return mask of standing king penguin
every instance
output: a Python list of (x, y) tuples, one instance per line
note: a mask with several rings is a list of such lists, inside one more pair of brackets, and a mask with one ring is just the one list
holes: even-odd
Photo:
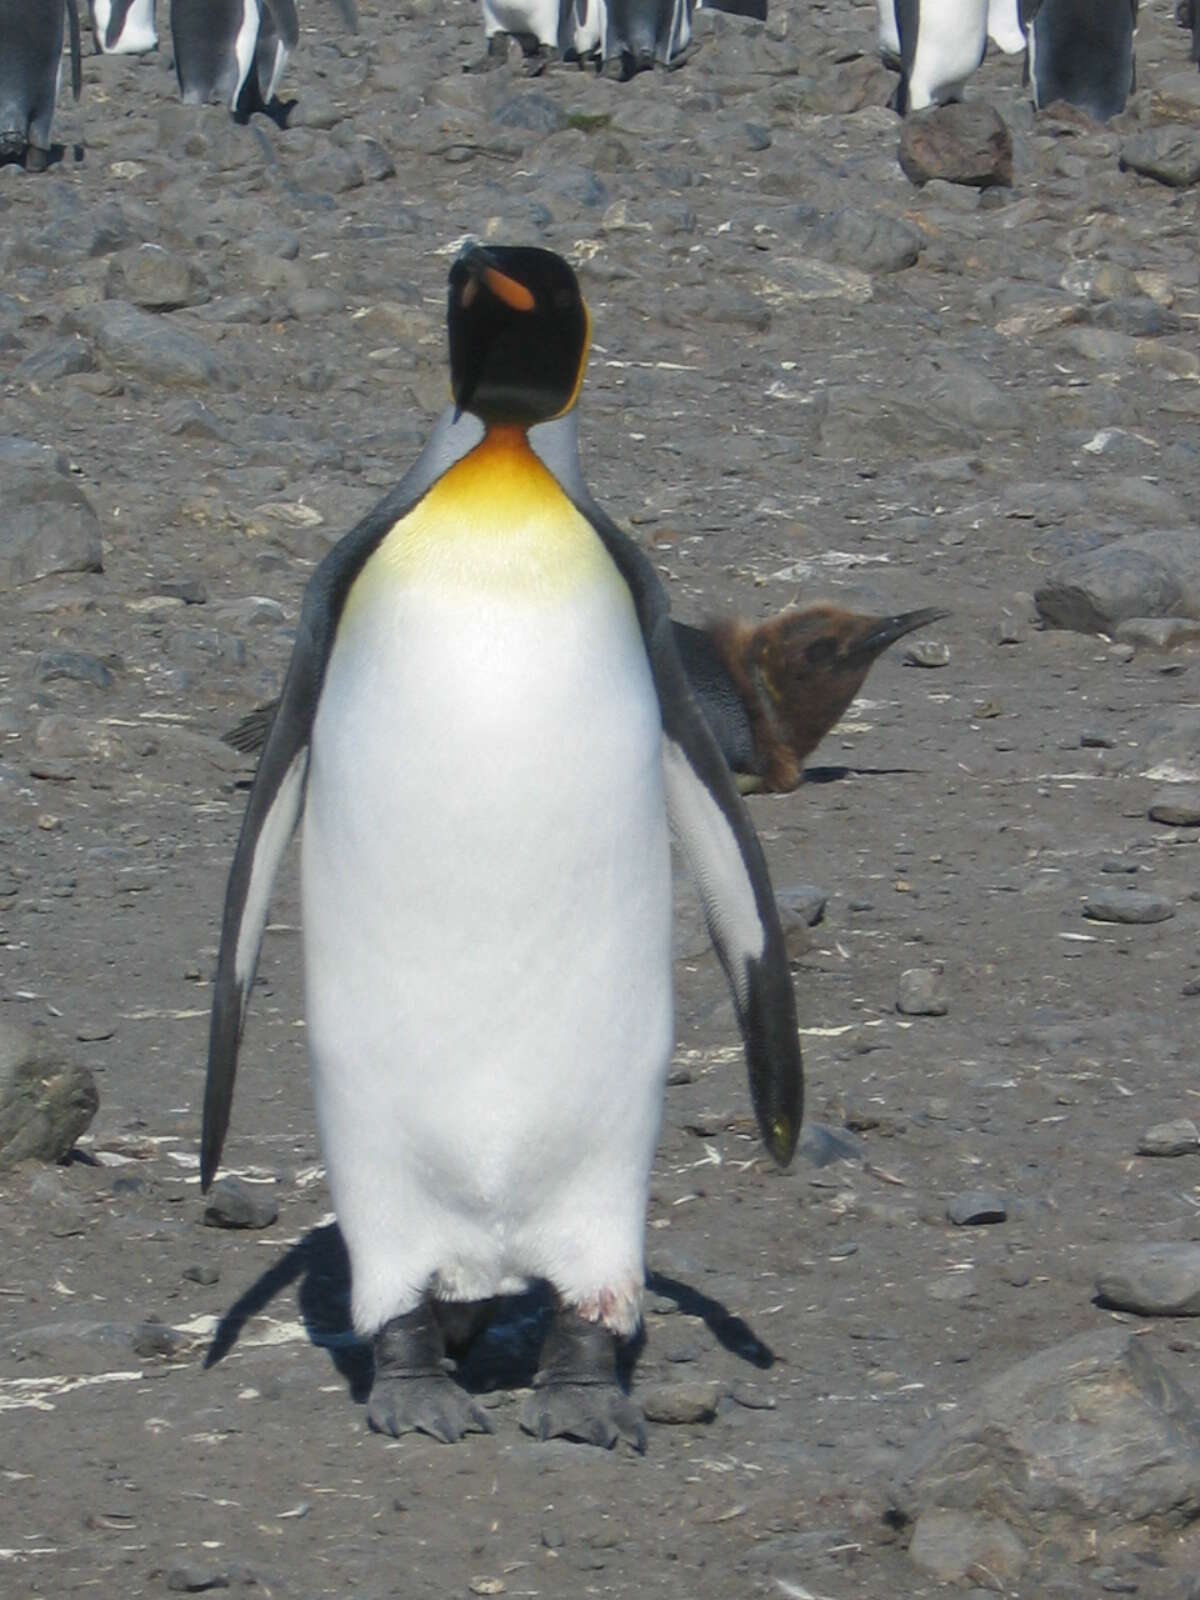
[(302, 884), (307, 1027), (316, 1110), (333, 1201), (350, 1256), (354, 1327), (374, 1343), (371, 1427), (395, 1435), (417, 1429), (449, 1442), (490, 1422), (446, 1373), (438, 1304), (479, 1301), (545, 1280), (554, 1292), (555, 1314), (522, 1426), (537, 1437), (645, 1445), (641, 1414), (616, 1383), (617, 1346), (640, 1324), (646, 1206), (673, 1032), (669, 823), (696, 880), (743, 1033), (752, 1098), (766, 1147), (781, 1165), (791, 1160), (802, 1115), (802, 1071), (790, 975), (765, 861), (728, 770), (686, 683), (661, 586), (648, 560), (583, 491), (569, 493), (529, 447), (528, 430), (573, 408), (586, 364), (590, 321), (571, 268), (542, 249), (470, 246), (450, 269), (448, 325), (453, 401), (483, 426), (481, 442), (448, 465), (427, 451), (400, 485), (330, 552), (310, 581), (279, 709), (262, 755), (229, 878), (213, 1004), (201, 1158), (202, 1186), (213, 1182), (229, 1120), (237, 1055), (275, 871), (303, 809)]

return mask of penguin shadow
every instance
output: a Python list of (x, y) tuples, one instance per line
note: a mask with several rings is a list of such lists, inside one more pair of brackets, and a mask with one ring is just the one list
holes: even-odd
[[(355, 1334), (350, 1322), (350, 1266), (345, 1244), (335, 1222), (313, 1229), (252, 1283), (221, 1318), (204, 1358), (204, 1370), (217, 1366), (235, 1348), (248, 1323), (295, 1283), (300, 1314), (309, 1342), (326, 1350), (356, 1403), (366, 1404), (375, 1371), (370, 1344)], [(469, 1392), (478, 1394), (531, 1386), (554, 1309), (550, 1287), (541, 1284), (522, 1294), (439, 1309), (449, 1353), (456, 1359), (456, 1380)], [(653, 1271), (647, 1277), (648, 1292), (672, 1300), (681, 1313), (701, 1319), (721, 1347), (755, 1368), (765, 1370), (775, 1364), (775, 1354), (744, 1320), (719, 1301), (688, 1284)], [(620, 1380), (628, 1389), (645, 1346), (644, 1329), (622, 1346), (619, 1361)]]

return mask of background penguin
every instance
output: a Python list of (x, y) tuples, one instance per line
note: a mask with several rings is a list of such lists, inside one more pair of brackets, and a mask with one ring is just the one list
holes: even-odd
[[(427, 450), (406, 479), (325, 558), (308, 587), (283, 697), (257, 772), (229, 881), (214, 996), (201, 1154), (202, 1185), (212, 1183), (227, 1126), (240, 1036), (276, 868), (302, 808), (307, 1028), (317, 1112), (334, 1204), (351, 1259), (353, 1321), (374, 1343), (376, 1370), (368, 1418), (382, 1432), (421, 1430), (448, 1441), (490, 1424), (445, 1372), (436, 1301), (478, 1300), (545, 1279), (556, 1292), (556, 1314), (522, 1426), (536, 1435), (644, 1443), (641, 1415), (616, 1385), (616, 1342), (639, 1325), (647, 1192), (672, 1037), (669, 819), (698, 885), (743, 1032), (753, 1100), (767, 1149), (786, 1165), (798, 1135), (803, 1085), (791, 980), (764, 860), (729, 773), (690, 693), (672, 639), (665, 596), (650, 563), (585, 494), (570, 496), (530, 449), (525, 430), (574, 406), (586, 359), (589, 320), (570, 267), (546, 250), (468, 248), (451, 267), (448, 323), (453, 400), (485, 425), (482, 442), (449, 465)], [(545, 750), (560, 756), (560, 782), (544, 783)], [(431, 760), (447, 781), (432, 792), (425, 778)]]
[(1029, 41), (1028, 64), (1035, 108), (1042, 109), (1060, 99), (1085, 111), (1103, 122), (1121, 113), (1135, 85), (1134, 36), (1137, 18), (1137, 0), (1021, 0)]
[(146, 53), (156, 48), (157, 42), (155, 19), (155, 0), (92, 0), (91, 9), (93, 31), (97, 53), (122, 54)]
[[(0, 161), (24, 159), (28, 171), (45, 171), (51, 146), (51, 128), (61, 80), (64, 33), (64, 0), (0, 0)], [(69, 27), (73, 97), (79, 99), (82, 84), (80, 30), (77, 0), (66, 0), (65, 13)]]
[(483, 61), (476, 64), (474, 70), (487, 70), (503, 64), (506, 59), (510, 40), (515, 39), (521, 48), (527, 72), (534, 76), (568, 49), (568, 34), (573, 40), (576, 30), (576, 0), (481, 0), (488, 52)]
[(893, 70), (899, 70), (901, 63), (899, 30), (896, 15), (896, 0), (877, 0), (877, 11), (878, 15), (877, 30), (879, 52), (884, 64)]
[[(701, 8), (702, 0), (605, 0), (601, 48), (602, 68), (606, 76), (628, 79), (638, 72), (656, 67), (669, 67), (681, 58), (691, 44), (693, 12)], [(767, 20), (767, 0), (707, 0), (706, 8), (761, 21)]]
[(1026, 39), (1021, 16), (1021, 0), (989, 0), (987, 27), (988, 37), (1003, 53), (1012, 54), (1024, 51), (1026, 47)]
[[(294, 0), (171, 0), (171, 26), (176, 74), (183, 102), (189, 104), (225, 104), (242, 119), (267, 107), (275, 96), (286, 60), (299, 40), (299, 26)], [(357, 12), (353, 0), (334, 0), (350, 31), (357, 30)]]
[(894, 109), (902, 114), (960, 98), (965, 82), (983, 61), (987, 40), (988, 0), (896, 0), (896, 13), (901, 49), (901, 79), (893, 101)]

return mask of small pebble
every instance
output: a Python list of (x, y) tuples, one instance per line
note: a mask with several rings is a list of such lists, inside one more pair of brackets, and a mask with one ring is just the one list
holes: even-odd
[(271, 1195), (257, 1192), (237, 1178), (227, 1177), (217, 1181), (209, 1192), (203, 1218), (205, 1226), (233, 1229), (263, 1229), (273, 1224), (278, 1218), (278, 1206)]
[(691, 1381), (678, 1383), (664, 1383), (653, 1385), (637, 1394), (647, 1421), (669, 1425), (708, 1423), (715, 1417), (719, 1393), (718, 1385), (710, 1382)]
[(1137, 1146), (1137, 1154), (1164, 1157), (1174, 1157), (1200, 1150), (1200, 1134), (1194, 1121), (1187, 1118), (1180, 1118), (1152, 1126), (1141, 1137)]
[(1001, 1223), (1007, 1220), (1008, 1213), (1005, 1200), (996, 1191), (966, 1191), (953, 1197), (947, 1204), (946, 1213), (949, 1220), (957, 1226), (980, 1225)]
[(205, 1286), (210, 1286), (218, 1282), (220, 1278), (220, 1272), (215, 1267), (199, 1264), (192, 1264), (183, 1269), (181, 1275), (184, 1279)]
[(916, 667), (933, 669), (948, 666), (950, 659), (950, 648), (948, 644), (933, 640), (918, 640), (907, 646), (902, 657), (903, 664)]
[(198, 1593), (212, 1590), (229, 1588), (230, 1580), (226, 1572), (179, 1562), (167, 1571), (166, 1586), (169, 1591), (176, 1592)]
[(1128, 925), (1141, 925), (1157, 923), (1172, 918), (1176, 913), (1172, 903), (1164, 897), (1145, 892), (1119, 889), (1099, 889), (1088, 895), (1083, 907), (1083, 915), (1091, 920)]
[(1147, 814), (1151, 820), (1171, 826), (1184, 827), (1200, 826), (1200, 790), (1187, 789), (1158, 796), (1151, 803)]
[(895, 1009), (904, 1015), (939, 1016), (947, 1014), (948, 1010), (941, 974), (929, 968), (906, 969), (900, 976)]

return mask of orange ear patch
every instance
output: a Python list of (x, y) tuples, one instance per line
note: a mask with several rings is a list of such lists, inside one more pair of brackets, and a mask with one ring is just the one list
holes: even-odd
[(527, 287), (515, 279), (502, 273), (496, 268), (486, 267), (481, 275), (483, 281), (496, 298), (513, 310), (520, 312), (531, 312), (535, 306), (534, 296)]

